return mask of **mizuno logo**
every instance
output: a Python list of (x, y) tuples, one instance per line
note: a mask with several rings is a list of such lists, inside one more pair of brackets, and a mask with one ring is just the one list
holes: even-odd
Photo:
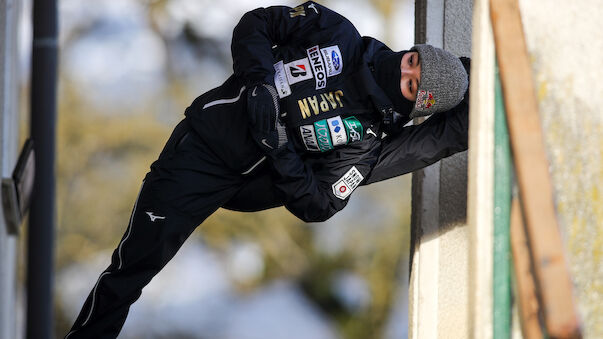
[(377, 137), (376, 133), (369, 128), (368, 128), (366, 132), (368, 134), (370, 134), (374, 136), (375, 137)]
[(158, 219), (166, 219), (166, 217), (162, 216), (157, 216), (152, 213), (154, 212), (146, 212), (146, 213), (150, 218), (151, 222), (153, 222)]

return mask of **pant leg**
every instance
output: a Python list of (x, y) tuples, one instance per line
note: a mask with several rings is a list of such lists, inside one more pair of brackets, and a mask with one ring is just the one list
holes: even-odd
[(100, 276), (85, 302), (81, 311), (66, 339), (85, 338), (116, 338), (125, 322), (130, 305), (140, 297), (142, 290), (176, 253), (183, 243), (198, 225), (235, 194), (243, 182), (241, 176), (229, 170), (214, 156), (209, 152), (197, 136), (192, 133), (185, 119), (174, 131), (159, 158), (152, 166), (143, 184), (124, 235), (113, 253), (111, 264)]

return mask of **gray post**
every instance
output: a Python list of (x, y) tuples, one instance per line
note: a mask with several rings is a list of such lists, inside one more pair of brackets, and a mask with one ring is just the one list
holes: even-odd
[[(412, 175), (411, 259), (411, 279), (409, 295), (409, 338), (465, 337), (468, 332), (467, 323), (468, 239), (468, 231), (466, 226), (467, 204), (467, 153), (463, 152), (440, 161)], [(458, 56), (471, 56), (471, 38), (472, 0), (417, 0), (415, 6), (415, 43), (426, 43), (443, 48)]]
[(35, 339), (52, 338), (53, 329), (53, 304), (52, 300), (54, 256), (55, 202), (55, 186), (54, 177), (56, 105), (57, 53), (57, 11), (56, 0), (33, 0), (33, 36), (31, 92), (31, 135), (33, 139), (36, 155), (35, 179), (33, 197), (29, 214), (27, 285), (28, 296), (27, 303), (27, 338)]

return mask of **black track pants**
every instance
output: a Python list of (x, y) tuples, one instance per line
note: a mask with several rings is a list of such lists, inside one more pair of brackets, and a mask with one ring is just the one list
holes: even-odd
[(124, 235), (113, 253), (110, 266), (102, 273), (85, 302), (81, 311), (71, 330), (65, 338), (116, 338), (125, 321), (130, 305), (140, 297), (142, 288), (159, 272), (176, 253), (183, 243), (198, 225), (235, 194), (243, 182), (242, 176), (226, 168), (207, 148), (195, 133), (191, 131), (188, 121), (185, 119), (176, 127), (159, 158), (152, 166), (144, 181)]

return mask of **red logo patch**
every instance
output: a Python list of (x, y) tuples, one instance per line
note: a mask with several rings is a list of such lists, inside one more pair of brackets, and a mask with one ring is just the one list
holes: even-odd
[(418, 109), (428, 109), (434, 105), (436, 101), (435, 100), (433, 95), (432, 92), (422, 90), (418, 93), (415, 107)]

